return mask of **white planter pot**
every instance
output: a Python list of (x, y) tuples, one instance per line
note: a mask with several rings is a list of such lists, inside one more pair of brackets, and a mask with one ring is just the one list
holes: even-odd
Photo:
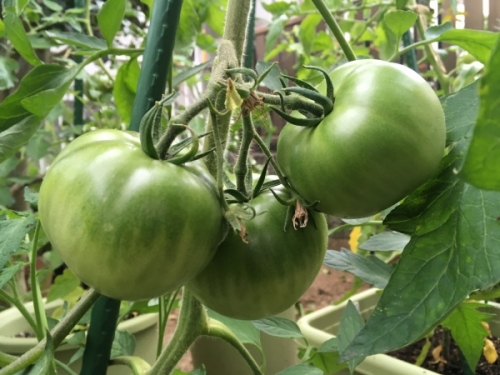
[[(194, 368), (199, 368), (204, 364), (208, 375), (252, 375), (253, 373), (248, 365), (238, 352), (229, 344), (221, 339), (202, 336), (194, 343), (190, 350)], [(298, 363), (298, 348), (294, 340), (282, 338), (274, 337), (261, 332), (261, 342), (266, 360), (266, 368), (265, 375), (274, 375), (282, 370)], [(245, 345), (259, 364), (263, 361), (257, 349), (252, 345)], [(293, 307), (278, 315), (291, 320), (295, 320), (295, 308)]]
[[(26, 352), (37, 344), (37, 338), (19, 338), (14, 336), (21, 332), (32, 332), (31, 328), (16, 308), (10, 308), (0, 312), (0, 351), (10, 354), (19, 356)], [(151, 364), (155, 361), (156, 357), (157, 331), (158, 314), (144, 314), (122, 322), (118, 325), (118, 329), (133, 334), (136, 340), (136, 347), (134, 355), (139, 356)], [(70, 359), (79, 347), (67, 345), (62, 345), (56, 351), (55, 358), (64, 363), (68, 363)], [(131, 371), (125, 366), (110, 366), (106, 375), (132, 375)], [(49, 313), (62, 304), (62, 301), (53, 301), (45, 305), (46, 309)], [(81, 358), (70, 366), (75, 372), (79, 373), (81, 366)], [(33, 307), (32, 303), (27, 303), (26, 307), (28, 311), (33, 312)]]
[[(297, 322), (302, 332), (310, 344), (315, 347), (319, 347), (324, 342), (332, 338), (338, 333), (340, 320), (347, 304), (347, 301), (339, 305), (326, 307), (303, 317)], [(434, 372), (383, 354), (377, 354), (366, 358), (356, 369), (354, 375), (440, 375)], [(350, 298), (351, 301), (357, 305), (362, 316), (365, 321), (373, 311), (379, 299), (379, 289), (369, 289)], [(338, 375), (349, 375), (349, 370), (342, 370)]]

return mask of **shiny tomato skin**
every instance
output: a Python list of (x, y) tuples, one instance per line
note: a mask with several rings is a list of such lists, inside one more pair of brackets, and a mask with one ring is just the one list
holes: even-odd
[(294, 304), (313, 282), (322, 264), (327, 246), (327, 226), (325, 216), (317, 212), (310, 212), (311, 218), (306, 228), (294, 229), (290, 224), (284, 232), (284, 224), (286, 219), (287, 207), (279, 203), (268, 190), (255, 198), (249, 203), (256, 209), (256, 216), (249, 220), (242, 220), (248, 233), (245, 244), (237, 233), (231, 232), (218, 248), (215, 256), (206, 268), (187, 284), (186, 286), (201, 302), (214, 311), (231, 318), (249, 320), (258, 319), (278, 314)]
[(175, 290), (197, 274), (212, 258), (221, 239), (223, 218), (213, 179), (201, 166), (178, 166), (165, 161), (151, 159), (142, 151), (137, 133), (114, 130), (97, 130), (82, 135), (65, 147), (49, 168), (41, 187), (39, 197), (39, 211), (41, 224), (47, 236), (69, 268), (84, 282), (104, 295), (121, 300), (142, 300), (156, 297)]
[(315, 128), (306, 128), (287, 124), (279, 135), (277, 154), (278, 164), (294, 188), (309, 202), (319, 201), (317, 210), (332, 215), (347, 218), (357, 218), (370, 216), (395, 204), (423, 183), (436, 175), (444, 153), (445, 141), (445, 118), (439, 99), (428, 83), (419, 75), (405, 66), (376, 60), (359, 60), (340, 66), (331, 73), (335, 95), (334, 110)]

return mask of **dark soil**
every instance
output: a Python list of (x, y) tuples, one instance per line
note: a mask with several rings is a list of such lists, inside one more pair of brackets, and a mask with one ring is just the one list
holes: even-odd
[[(431, 351), (441, 345), (444, 337), (442, 328), (437, 327), (431, 340), (431, 347), (422, 366), (424, 368), (443, 375), (500, 375), (500, 361), (498, 360), (490, 365), (482, 354), (475, 372), (470, 371), (456, 343), (450, 338), (450, 346), (449, 355), (443, 358), (443, 354), (439, 355), (435, 358)], [(389, 355), (410, 363), (414, 363), (421, 352), (422, 348), (425, 343), (425, 338), (413, 344), (395, 352), (387, 353)], [(499, 354), (500, 342), (500, 338), (490, 338)]]

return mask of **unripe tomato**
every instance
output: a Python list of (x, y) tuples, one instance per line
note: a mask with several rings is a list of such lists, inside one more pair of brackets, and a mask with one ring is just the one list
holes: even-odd
[(114, 130), (97, 130), (81, 136), (67, 146), (52, 163), (40, 189), (39, 202), (40, 221), (47, 236), (69, 268), (87, 284), (106, 296), (124, 300), (137, 300), (153, 298), (177, 289), (199, 272), (211, 260), (220, 241), (223, 219), (213, 180), (206, 170), (198, 166), (178, 166), (165, 161), (151, 159), (142, 150), (137, 133)]
[(310, 212), (309, 224), (304, 228), (294, 229), (290, 223), (285, 233), (284, 228), (288, 208), (277, 201), (270, 191), (259, 194), (249, 203), (256, 209), (256, 216), (249, 220), (241, 220), (248, 231), (245, 243), (237, 233), (231, 232), (218, 248), (215, 256), (205, 269), (185, 286), (204, 304), (220, 314), (237, 319), (258, 319), (278, 314), (294, 304), (313, 282), (322, 264), (327, 246), (327, 226), (325, 216), (317, 212)]
[(445, 147), (445, 120), (443, 110), (435, 93), (426, 81), (414, 71), (402, 65), (375, 60), (358, 60), (342, 65), (331, 73), (335, 91), (334, 110), (315, 128), (306, 128), (287, 124), (280, 134), (277, 149), (277, 160), (280, 167), (294, 188), (309, 202), (320, 201), (316, 209), (328, 214), (346, 218), (368, 217), (395, 204), (427, 180), (436, 175)]

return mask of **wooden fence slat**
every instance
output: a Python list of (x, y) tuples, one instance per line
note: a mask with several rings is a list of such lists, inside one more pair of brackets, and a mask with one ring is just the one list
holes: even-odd
[(466, 15), (465, 18), (465, 28), (471, 29), (482, 30), (484, 29), (484, 18), (482, 0), (464, 0), (464, 6)]

